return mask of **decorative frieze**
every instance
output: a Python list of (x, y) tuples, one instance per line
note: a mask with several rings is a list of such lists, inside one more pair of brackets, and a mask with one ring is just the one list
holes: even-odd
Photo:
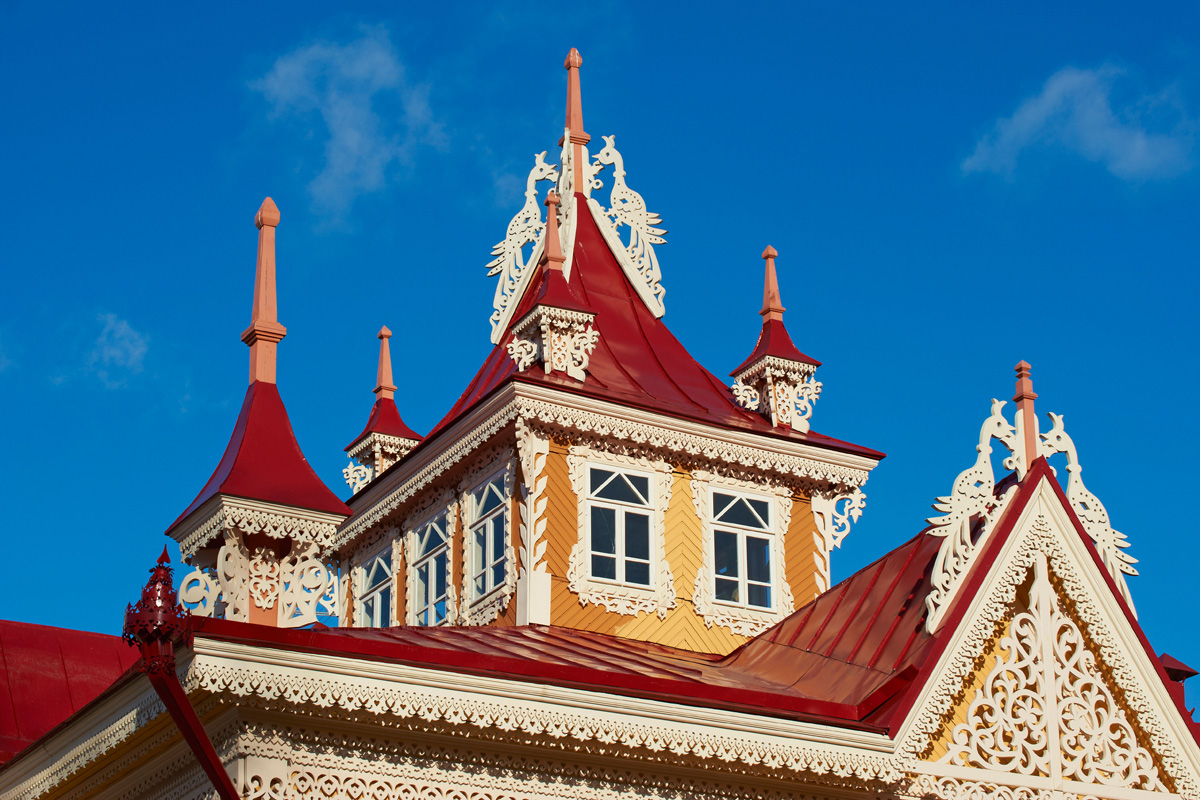
[(594, 314), (590, 312), (563, 309), (550, 306), (537, 306), (513, 328), (513, 339), (506, 347), (518, 370), (523, 371), (536, 363), (541, 363), (546, 373), (561, 372), (578, 381), (583, 381), (591, 354), (599, 340), (599, 331), (593, 327)]
[(816, 365), (768, 355), (753, 362), (734, 374), (734, 382), (731, 388), (735, 402), (743, 408), (760, 413), (775, 427), (786, 426), (801, 432), (808, 432), (814, 405), (821, 393), (822, 384), (815, 380)]

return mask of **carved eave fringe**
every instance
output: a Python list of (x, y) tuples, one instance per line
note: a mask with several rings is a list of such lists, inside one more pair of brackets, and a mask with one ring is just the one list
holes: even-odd
[(332, 553), (338, 525), (346, 518), (338, 515), (225, 495), (217, 495), (202, 504), (185, 522), (172, 529), (172, 537), (179, 543), (182, 559), (186, 561), (202, 548), (223, 538), (225, 532), (239, 532), (245, 534), (263, 533), (273, 538), (314, 544), (322, 556)]
[(805, 492), (851, 493), (865, 484), (877, 459), (750, 432), (734, 431), (648, 412), (528, 383), (512, 383), (439, 434), (437, 441), (426, 443), (381, 480), (373, 482), (358, 495), (356, 513), (339, 528), (332, 545), (340, 550), (405, 507), (417, 494), (477, 451), (501, 430), (517, 421), (568, 438), (600, 442), (647, 457), (686, 463), (732, 477), (764, 477)]

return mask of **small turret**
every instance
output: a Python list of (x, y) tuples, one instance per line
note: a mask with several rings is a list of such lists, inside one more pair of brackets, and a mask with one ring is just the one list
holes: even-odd
[(352, 463), (343, 470), (343, 475), (355, 494), (371, 480), (399, 460), (421, 441), (422, 437), (406, 425), (400, 415), (394, 399), (396, 387), (393, 382), (389, 342), (392, 333), (385, 325), (378, 333), (380, 345), (376, 387), (373, 391), (377, 396), (365, 428), (345, 449)]
[(768, 245), (761, 256), (765, 260), (764, 301), (760, 313), (763, 323), (757, 345), (751, 354), (731, 375), (735, 381), (731, 388), (737, 403), (744, 408), (759, 412), (775, 426), (807, 433), (814, 404), (821, 392), (821, 384), (813, 379), (820, 362), (804, 354), (795, 347), (783, 321), (784, 308), (781, 301), (775, 264), (777, 250)]

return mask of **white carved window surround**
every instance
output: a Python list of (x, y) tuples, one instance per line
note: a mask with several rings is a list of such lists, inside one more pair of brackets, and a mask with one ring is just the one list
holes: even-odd
[(393, 540), (389, 540), (380, 548), (362, 561), (357, 570), (358, 592), (359, 601), (356, 605), (356, 625), (363, 627), (389, 627), (395, 623), (395, 585), (394, 580), (396, 557)]
[(448, 499), (448, 504), (435, 503), (435, 509), (415, 524), (407, 526), (406, 546), (408, 555), (408, 624), (431, 627), (454, 624), (457, 620), (456, 595), (452, 579), (452, 553), (458, 502)]
[(697, 513), (703, 524), (703, 563), (697, 574), (693, 596), (697, 613), (703, 617), (707, 626), (720, 625), (739, 635), (754, 636), (781, 620), (794, 609), (794, 599), (785, 574), (785, 538), (791, 514), (791, 491), (785, 487), (768, 487), (696, 470), (692, 479), (693, 499)]
[(515, 457), (510, 449), (497, 458), (489, 459), (463, 481), (464, 540), (463, 551), (464, 598), (468, 598), (463, 614), (465, 624), (485, 625), (497, 618), (507, 605), (516, 589), (515, 550), (512, 543), (512, 502), (515, 473)]
[(574, 445), (567, 456), (571, 481), (577, 499), (577, 540), (571, 552), (567, 577), (570, 589), (578, 595), (581, 604), (596, 603), (608, 611), (628, 615), (653, 612), (662, 617), (675, 605), (675, 592), (672, 574), (665, 553), (664, 520), (670, 496), (672, 469), (666, 462), (656, 462), (608, 453), (582, 445)]

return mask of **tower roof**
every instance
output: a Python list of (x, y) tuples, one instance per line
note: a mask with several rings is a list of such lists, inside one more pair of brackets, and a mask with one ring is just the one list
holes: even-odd
[(375, 433), (419, 442), (423, 438), (404, 423), (394, 400), (396, 387), (393, 383), (393, 376), (389, 343), (392, 332), (384, 325), (377, 335), (380, 340), (379, 360), (377, 371), (377, 384), (374, 390), (377, 398), (371, 410), (366, 426), (344, 450), (348, 451), (370, 434)]
[(766, 262), (764, 284), (764, 303), (760, 314), (763, 318), (763, 323), (756, 346), (748, 358), (729, 374), (736, 375), (761, 358), (772, 357), (809, 364), (818, 368), (822, 363), (799, 351), (794, 344), (783, 321), (783, 314), (786, 309), (782, 305), (778, 284), (775, 262), (778, 252), (769, 244), (761, 255)]
[(306, 459), (294, 435), (287, 412), (276, 385), (276, 347), (287, 331), (278, 323), (275, 274), (275, 229), (280, 220), (279, 210), (268, 196), (257, 213), (254, 221), (259, 229), (258, 253), (252, 319), (241, 339), (250, 347), (250, 382), (233, 432), (226, 449), (213, 474), (197, 496), (168, 529), (169, 534), (209, 499), (217, 495), (225, 495), (338, 515), (349, 516), (350, 510), (318, 477)]

